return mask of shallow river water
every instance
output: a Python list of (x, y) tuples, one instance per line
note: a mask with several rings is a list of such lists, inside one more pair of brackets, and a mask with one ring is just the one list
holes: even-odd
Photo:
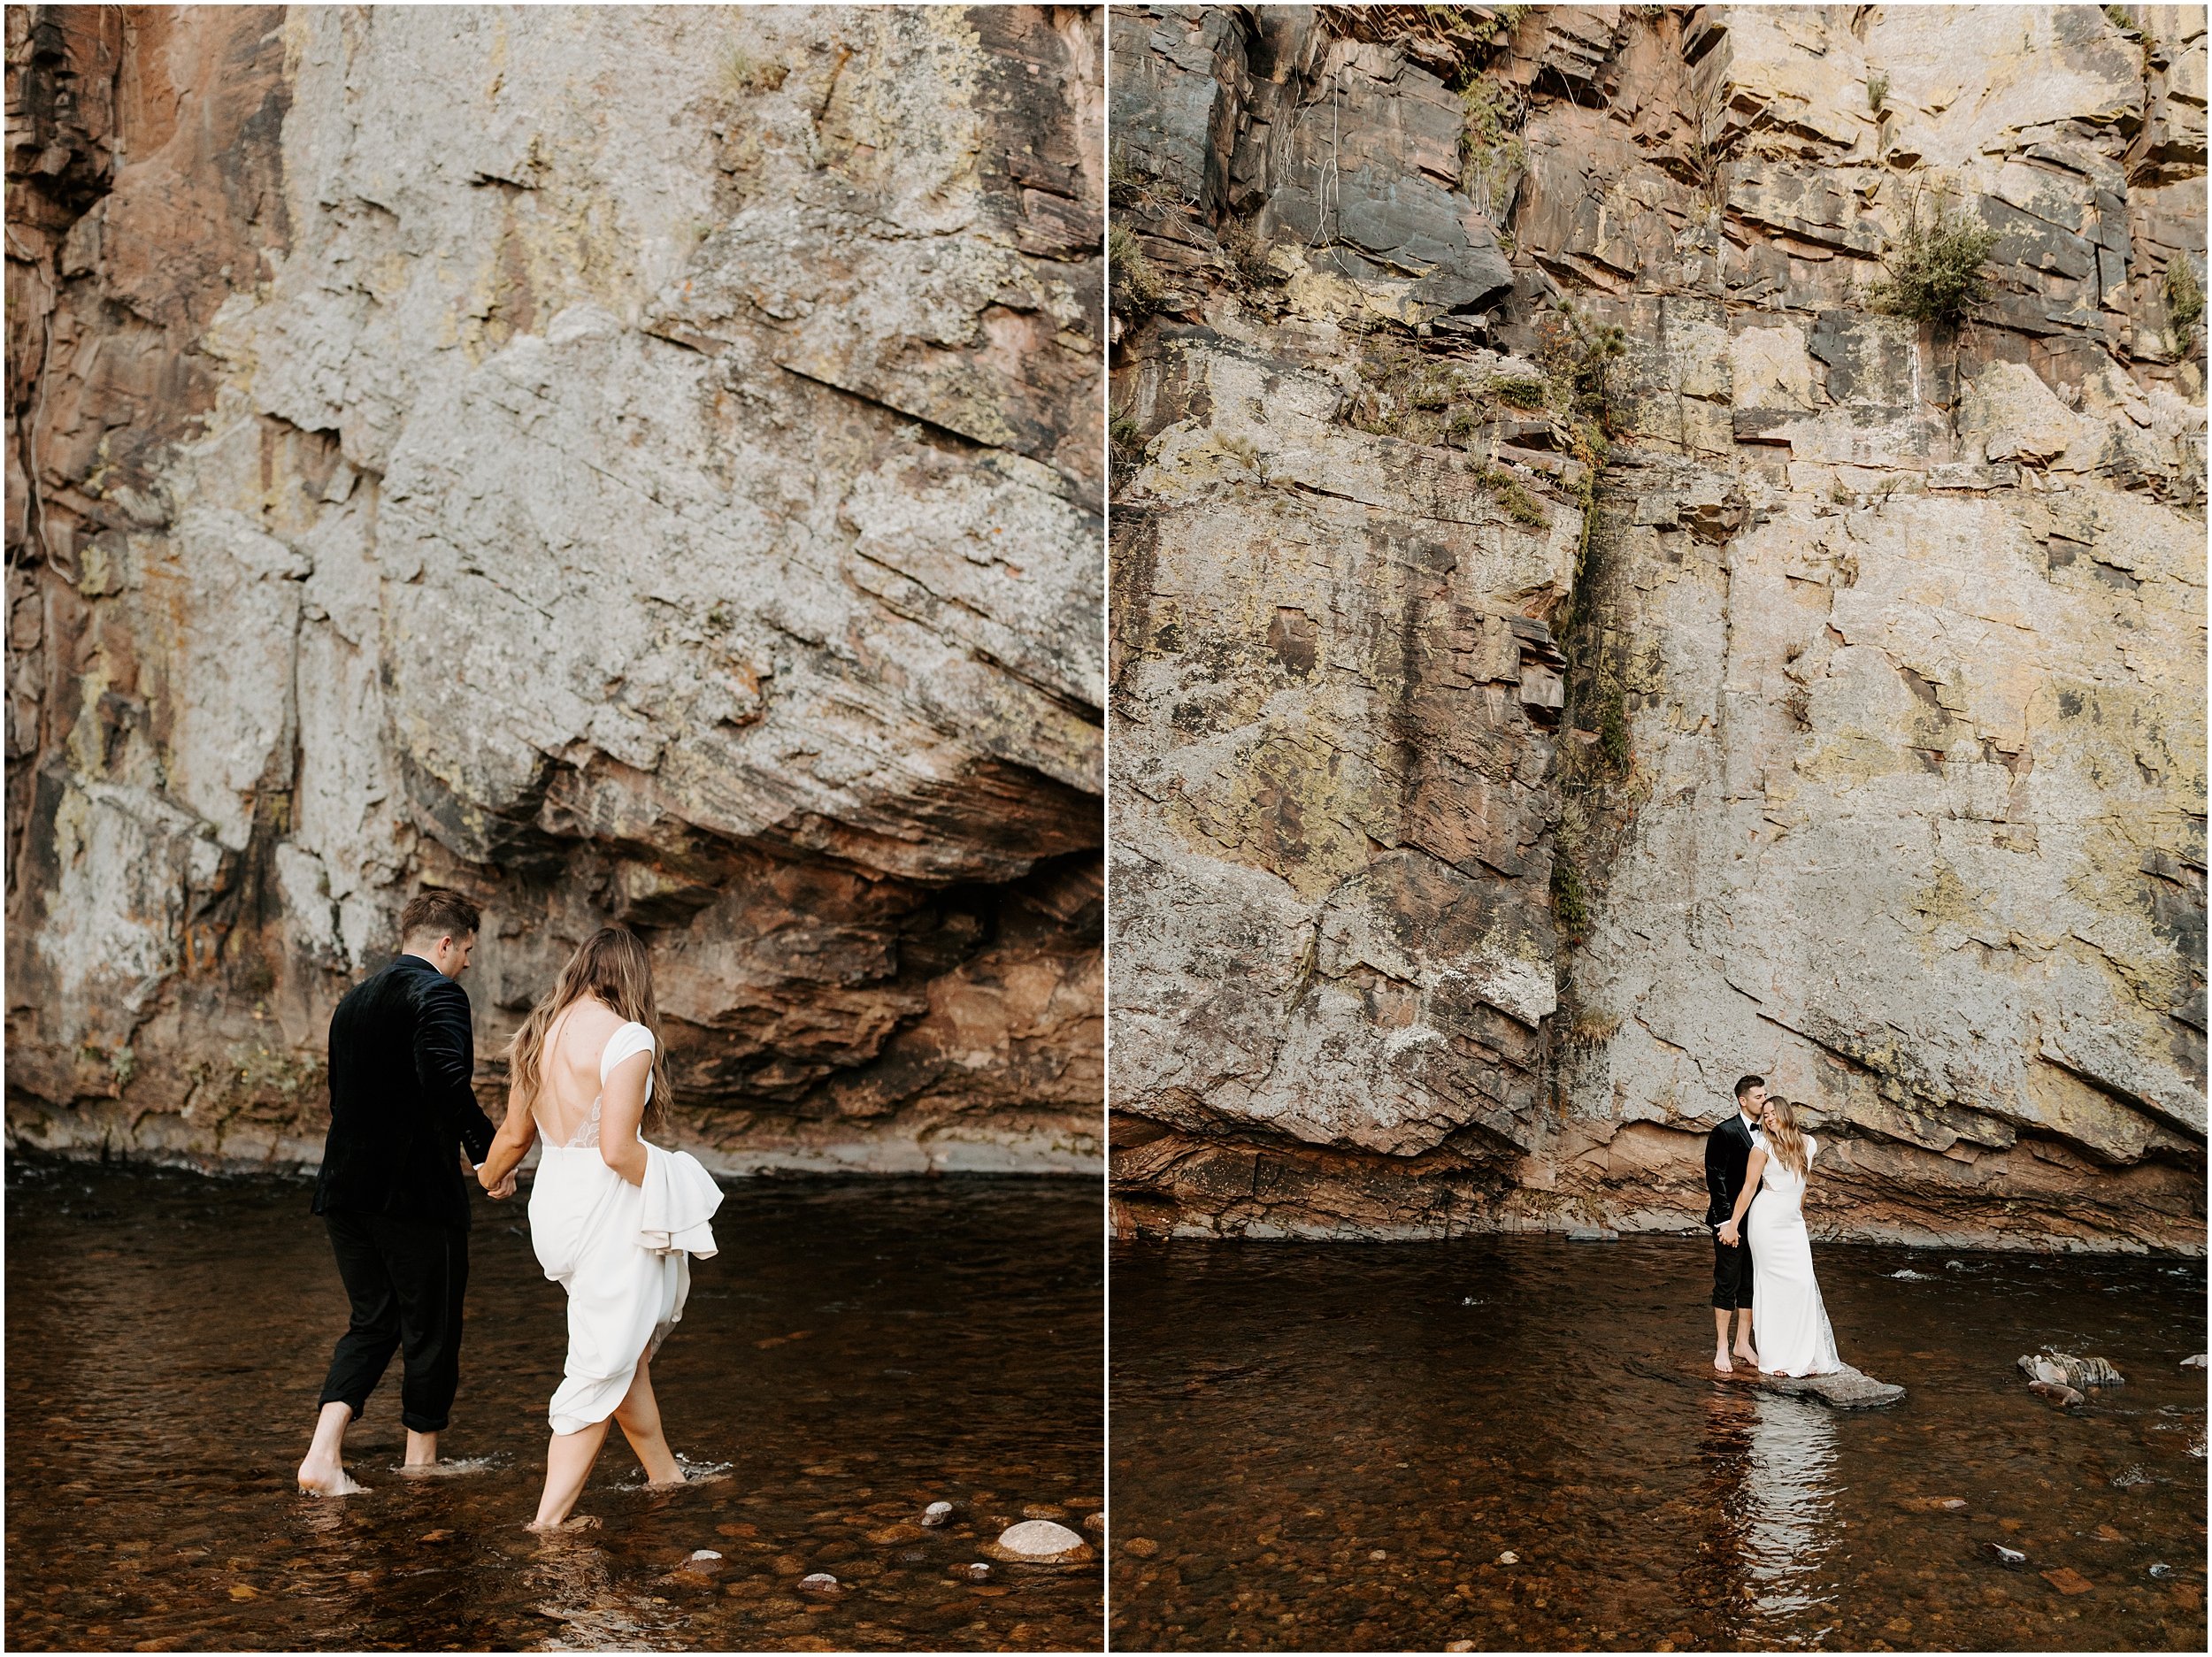
[[(1816, 1244), (1818, 1267), (1843, 1358), (1909, 1391), (1894, 1407), (1847, 1413), (1711, 1377), (1710, 1243), (1671, 1238), (1598, 1244), (1517, 1237), (1434, 1244), (1126, 1246), (1112, 1256), (1112, 1645), (1118, 1649), (1436, 1649), (1463, 1639), (1480, 1649), (2205, 1649), (2206, 1372), (2180, 1363), (2206, 1347), (2204, 1262), (1922, 1252)], [(2014, 1361), (2045, 1346), (2110, 1358), (2126, 1381), (2062, 1414), (2030, 1394)], [(2008, 1567), (1985, 1544), (2027, 1555)]]
[[(653, 1367), (671, 1442), (687, 1461), (726, 1476), (664, 1494), (643, 1490), (628, 1447), (612, 1433), (580, 1506), (600, 1528), (547, 1539), (528, 1533), (565, 1339), (562, 1290), (543, 1279), (530, 1252), (522, 1203), (477, 1206), (460, 1394), (441, 1451), (477, 1469), (435, 1481), (402, 1479), (397, 1359), (349, 1438), (349, 1464), (368, 1493), (318, 1501), (293, 1486), (345, 1303), (305, 1185), (10, 1159), (6, 1176), (6, 1645), (25, 1648), (1096, 1648), (1102, 1627), (1100, 1569), (996, 1564), (980, 1585), (956, 1575), (1001, 1529), (1036, 1506), (1080, 1530), (1102, 1500), (1099, 1198), (1093, 1182), (867, 1179), (734, 1185), (714, 1224), (722, 1253), (695, 1266), (689, 1307)], [(911, 1535), (902, 1530), (939, 1499), (956, 1504), (951, 1525)], [(835, 1575), (845, 1592), (825, 1600), (795, 1591), (809, 1572)], [(670, 1576), (698, 1548), (724, 1556), (704, 1573)]]

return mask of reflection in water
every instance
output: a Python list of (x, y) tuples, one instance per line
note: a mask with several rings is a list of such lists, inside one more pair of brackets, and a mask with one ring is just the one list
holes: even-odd
[(1835, 1491), (1836, 1425), (1834, 1414), (1824, 1406), (1758, 1392), (1738, 1384), (1714, 1384), (1708, 1391), (1698, 1500), (1707, 1518), (1694, 1591), (1711, 1609), (1725, 1641), (1754, 1645), (1816, 1645), (1833, 1630), (1814, 1617), (1834, 1599), (1834, 1585), (1824, 1576), (1823, 1562), (1836, 1540)]
[(655, 1617), (650, 1595), (618, 1584), (608, 1553), (586, 1530), (542, 1536), (525, 1574), (531, 1588), (541, 1595), (532, 1608), (556, 1626), (539, 1650), (680, 1650), (685, 1643), (668, 1628), (666, 1616)]
[(1776, 1638), (1793, 1643), (1816, 1643), (1829, 1629), (1808, 1626), (1809, 1615), (1833, 1601), (1833, 1590), (1822, 1573), (1825, 1556), (1834, 1543), (1835, 1415), (1827, 1406), (1762, 1393), (1752, 1400), (1754, 1416), (1742, 1489), (1742, 1553), (1753, 1609), (1761, 1619), (1786, 1625)]

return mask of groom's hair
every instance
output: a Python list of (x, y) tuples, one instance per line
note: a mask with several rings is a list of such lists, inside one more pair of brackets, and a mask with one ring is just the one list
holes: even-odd
[(1740, 1078), (1736, 1083), (1734, 1088), (1734, 1096), (1739, 1101), (1752, 1089), (1765, 1086), (1763, 1078), (1754, 1075), (1747, 1075)]
[(430, 887), (409, 901), (400, 917), (400, 932), (402, 943), (426, 936), (465, 938), (479, 932), (481, 915), (475, 905), (458, 893)]

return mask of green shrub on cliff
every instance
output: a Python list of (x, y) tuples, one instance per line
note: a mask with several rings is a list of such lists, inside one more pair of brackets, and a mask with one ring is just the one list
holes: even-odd
[(1555, 919), (1560, 930), (1577, 940), (1587, 924), (1588, 917), (1586, 890), (1580, 872), (1572, 861), (1563, 853), (1555, 853), (1552, 868), (1550, 886)]
[(1612, 364), (1626, 355), (1624, 330), (1619, 326), (1594, 322), (1571, 303), (1539, 319), (1537, 356), (1540, 364), (1563, 393), (1562, 399), (1572, 418), (1591, 420), (1608, 436), (1614, 431)]
[(1528, 155), (1524, 140), (1510, 127), (1515, 108), (1513, 95), (1500, 82), (1478, 74), (1461, 89), (1463, 127), (1458, 142), (1462, 191), (1484, 207), (1494, 219), (1503, 216), (1516, 177), (1527, 167)]
[(2205, 298), (2203, 288), (2185, 257), (2176, 257), (2168, 266), (2162, 280), (2162, 290), (2175, 350), (2185, 353), (2193, 346), (2196, 331), (2205, 313)]
[(1887, 262), (1888, 280), (1874, 284), (1870, 295), (1876, 309), (1885, 313), (1955, 329), (1987, 291), (1983, 267), (1997, 241), (1996, 233), (1939, 195), (1932, 212), (1924, 219), (1916, 198), (1912, 206), (1905, 226)]

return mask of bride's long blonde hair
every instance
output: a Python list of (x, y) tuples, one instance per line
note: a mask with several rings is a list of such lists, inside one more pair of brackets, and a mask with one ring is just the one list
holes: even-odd
[(1806, 1177), (1809, 1165), (1803, 1133), (1796, 1122), (1793, 1109), (1786, 1099), (1771, 1095), (1766, 1102), (1770, 1117), (1764, 1130), (1772, 1154), (1787, 1168), (1801, 1178)]
[(553, 988), (539, 1000), (507, 1046), (511, 1085), (522, 1107), (530, 1108), (539, 1089), (545, 1042), (550, 1025), (565, 1009), (584, 996), (595, 996), (625, 1020), (645, 1025), (654, 1035), (651, 1093), (640, 1127), (656, 1131), (664, 1121), (671, 1093), (655, 996), (649, 955), (642, 942), (626, 928), (606, 927), (595, 932), (576, 949), (560, 973)]

